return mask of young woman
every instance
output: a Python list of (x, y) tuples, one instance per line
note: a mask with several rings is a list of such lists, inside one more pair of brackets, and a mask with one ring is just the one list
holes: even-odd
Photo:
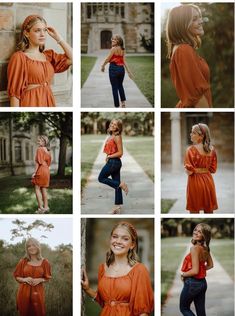
[(86, 293), (100, 304), (102, 308), (101, 316), (106, 316), (110, 315), (115, 316), (125, 315), (126, 316), (148, 316), (153, 309), (153, 294), (149, 274), (145, 266), (138, 262), (138, 258), (137, 254), (138, 248), (138, 236), (136, 230), (133, 225), (128, 222), (119, 222), (112, 230), (110, 240), (110, 248), (106, 255), (106, 263), (99, 265), (98, 280), (98, 287), (97, 292), (90, 288), (88, 277), (85, 271), (83, 275), (82, 286)]
[(210, 70), (205, 60), (198, 55), (196, 51), (201, 46), (201, 40), (200, 38), (204, 33), (202, 24), (203, 22), (200, 9), (196, 6), (191, 4), (184, 4), (172, 9), (169, 13), (166, 29), (166, 33), (168, 50), (168, 57), (170, 60), (170, 68), (171, 78), (176, 90), (177, 94), (180, 99), (176, 106), (180, 108), (190, 107), (191, 108), (205, 108), (212, 107), (212, 100), (210, 86)]
[(184, 167), (186, 172), (188, 176), (187, 193), (187, 201), (186, 210), (188, 210), (192, 213), (199, 213), (199, 211), (204, 211), (204, 213), (211, 213), (218, 208), (215, 187), (213, 179), (211, 173), (215, 173), (217, 168), (217, 157), (216, 152), (214, 148), (211, 144), (210, 133), (208, 126), (205, 124), (200, 123), (193, 126), (190, 136), (193, 143), (194, 144), (187, 149), (184, 163)]
[(35, 188), (35, 192), (38, 205), (38, 209), (35, 213), (44, 213), (49, 211), (47, 193), (47, 187), (49, 187), (50, 177), (50, 172), (49, 168), (51, 163), (51, 157), (48, 138), (44, 135), (40, 135), (37, 142), (39, 147), (38, 148), (36, 152), (35, 161), (35, 171), (32, 176), (32, 184), (33, 184)]
[(126, 98), (123, 86), (123, 82), (125, 74), (125, 68), (128, 73), (129, 76), (132, 80), (133, 76), (126, 62), (125, 57), (125, 52), (123, 39), (118, 35), (114, 35), (111, 40), (112, 46), (112, 47), (109, 54), (105, 60), (101, 67), (101, 71), (104, 72), (105, 70), (105, 64), (110, 63), (109, 69), (109, 73), (110, 83), (111, 83), (114, 102), (114, 106), (116, 107), (120, 107), (119, 98), (120, 95), (121, 105), (121, 107), (125, 107), (125, 104)]
[[(55, 106), (55, 100), (50, 86), (53, 79), (54, 73), (58, 73), (67, 70), (72, 63), (72, 50), (68, 43), (66, 43), (59, 33), (52, 27), (47, 26), (47, 24), (44, 18), (38, 15), (30, 15), (25, 20), (22, 25), (20, 41), (17, 48), (19, 50), (11, 56), (8, 67), (8, 92), (10, 100), (10, 105), (13, 107), (30, 107), (34, 106), (53, 107)], [(46, 34), (48, 34), (60, 45), (64, 52), (64, 54), (58, 54), (51, 50), (45, 50)]]
[(39, 242), (33, 238), (29, 238), (26, 242), (25, 247), (26, 253), (25, 257), (20, 260), (15, 269), (14, 276), (19, 285), (17, 296), (17, 309), (20, 316), (27, 316), (31, 315), (44, 316), (46, 315), (45, 306), (45, 295), (43, 283), (47, 282), (51, 277), (51, 268), (48, 260), (43, 258), (41, 254), (41, 250)]
[(205, 307), (205, 295), (207, 288), (206, 275), (206, 271), (213, 268), (213, 262), (210, 254), (210, 250), (209, 246), (211, 238), (211, 229), (209, 225), (203, 223), (199, 223), (195, 228), (193, 232), (193, 236), (191, 241), (193, 245), (190, 250), (190, 252), (185, 258), (181, 270), (181, 276), (184, 286), (181, 293), (180, 300), (180, 309), (181, 313), (185, 316), (191, 316), (195, 315), (190, 308), (191, 303), (194, 302), (195, 307), (197, 316), (206, 316)]
[(106, 141), (104, 148), (104, 153), (106, 153), (106, 163), (99, 174), (98, 181), (111, 187), (115, 190), (115, 205), (111, 213), (116, 214), (121, 213), (121, 205), (123, 204), (122, 189), (127, 195), (128, 191), (128, 188), (125, 182), (121, 182), (120, 177), (120, 170), (122, 166), (121, 158), (123, 154), (122, 135), (121, 137), (122, 129), (122, 121), (118, 119), (113, 119), (110, 124), (108, 129), (109, 137)]

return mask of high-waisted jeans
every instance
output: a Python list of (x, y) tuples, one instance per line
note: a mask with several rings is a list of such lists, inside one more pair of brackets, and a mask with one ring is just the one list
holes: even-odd
[(125, 74), (125, 70), (124, 66), (120, 66), (115, 64), (116, 63), (110, 63), (109, 70), (109, 75), (110, 81), (112, 88), (113, 97), (114, 101), (114, 105), (115, 107), (119, 107), (120, 106), (119, 99), (119, 94), (120, 96), (121, 102), (126, 100), (124, 89), (123, 86), (123, 82)]
[(184, 286), (181, 293), (180, 298), (180, 309), (181, 313), (185, 316), (195, 316), (195, 314), (191, 311), (190, 306), (193, 301), (195, 306), (197, 316), (206, 316), (205, 305), (205, 295), (207, 288), (207, 283), (205, 278), (201, 279), (197, 279), (192, 277), (187, 277), (184, 282)]
[(120, 171), (122, 164), (120, 159), (118, 158), (110, 158), (102, 169), (99, 175), (98, 180), (100, 182), (104, 184), (108, 185), (114, 189), (115, 189), (115, 205), (118, 205), (123, 204), (122, 190), (119, 186), (121, 181), (120, 180)]

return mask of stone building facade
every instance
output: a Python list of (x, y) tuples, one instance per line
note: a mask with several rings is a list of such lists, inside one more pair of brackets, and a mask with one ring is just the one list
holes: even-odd
[[(0, 48), (1, 46), (0, 55), (0, 106), (9, 106), (9, 100), (7, 94), (7, 66), (11, 55), (15, 52), (22, 24), (25, 18), (29, 15), (34, 14), (38, 14), (44, 17), (48, 24), (49, 25), (54, 27), (62, 36), (66, 41), (72, 44), (72, 5), (68, 3), (39, 3), (35, 2), (29, 3), (0, 3)], [(71, 67), (68, 71), (55, 75), (52, 87), (53, 92), (57, 100), (57, 104), (63, 100), (70, 100), (72, 87), (72, 72)], [(63, 52), (60, 46), (52, 39), (47, 35), (46, 49), (52, 49), (59, 53)]]
[[(31, 126), (28, 131), (24, 131), (16, 127), (14, 123), (12, 123), (12, 130), (11, 143), (10, 140), (9, 122), (6, 120), (1, 120), (0, 123), (0, 177), (3, 177), (11, 175), (10, 164), (10, 145), (12, 148), (12, 163), (15, 175), (23, 174), (30, 175), (34, 172), (35, 165), (34, 160), (37, 147), (37, 138), (39, 134), (39, 127), (36, 125)], [(51, 168), (50, 166), (51, 171), (56, 171), (58, 167), (59, 147), (59, 139), (53, 139), (50, 143), (51, 154), (53, 158)]]
[(190, 132), (193, 125), (201, 122), (208, 125), (211, 133), (212, 143), (215, 147), (217, 151), (218, 159), (220, 163), (234, 163), (234, 114), (229, 112), (187, 112), (183, 113), (173, 112), (162, 112), (161, 117), (161, 160), (162, 166), (166, 165), (170, 165), (173, 172), (181, 171), (182, 169), (183, 162), (186, 149), (191, 144), (190, 137)]
[(142, 53), (147, 51), (141, 44), (140, 38), (142, 34), (146, 39), (150, 39), (154, 37), (154, 3), (110, 3), (81, 3), (81, 53), (93, 53), (101, 49), (108, 49), (112, 46), (110, 41), (113, 34), (118, 34), (124, 38), (126, 51), (129, 53)]

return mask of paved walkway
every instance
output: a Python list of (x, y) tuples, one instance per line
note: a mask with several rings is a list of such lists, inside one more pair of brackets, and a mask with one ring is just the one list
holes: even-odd
[[(217, 260), (213, 257), (214, 264), (214, 268), (208, 271), (207, 276), (207, 280), (208, 288), (206, 294), (206, 316), (234, 316), (234, 283), (230, 277)], [(162, 309), (162, 316), (182, 316), (179, 310), (179, 299), (183, 284), (179, 276), (180, 272), (181, 264), (177, 271), (176, 276), (174, 280), (173, 285), (168, 294), (168, 298), (166, 303)], [(192, 303), (192, 309), (195, 314), (194, 305)]]
[[(122, 159), (121, 179), (128, 184), (129, 192), (127, 197), (123, 191), (123, 204), (122, 214), (153, 214), (154, 210), (154, 185), (150, 178), (145, 173), (141, 167), (124, 147), (124, 155)], [(102, 148), (98, 155), (97, 159), (95, 160), (93, 168), (86, 187), (83, 192), (81, 210), (82, 214), (108, 214), (111, 210), (114, 204), (114, 190), (108, 186), (98, 182), (98, 175), (105, 162), (105, 155), (103, 152), (103, 145)]]
[[(168, 213), (181, 213), (185, 214), (186, 200), (186, 196), (187, 176), (182, 168), (182, 172), (175, 174), (165, 170), (162, 170), (162, 174), (161, 176), (162, 180), (161, 185), (161, 198), (164, 199), (177, 199), (177, 200), (172, 207)], [(226, 164), (222, 164), (215, 174), (213, 176), (215, 183), (217, 196), (218, 206), (220, 208), (213, 213), (217, 214), (234, 213), (234, 180), (233, 165)]]
[[(109, 50), (103, 50), (92, 55), (98, 57), (96, 62), (93, 68), (90, 73), (88, 78), (84, 84), (81, 93), (81, 107), (100, 108), (114, 108), (110, 80), (109, 82), (108, 69), (109, 65), (107, 64), (105, 68), (105, 73), (101, 72), (101, 65), (108, 54)], [(127, 108), (152, 108), (152, 106), (136, 85), (134, 81), (129, 78), (127, 72), (124, 79), (124, 87), (127, 100), (126, 104)]]

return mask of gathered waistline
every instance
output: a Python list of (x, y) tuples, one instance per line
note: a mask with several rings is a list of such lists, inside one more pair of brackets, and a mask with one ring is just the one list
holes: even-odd
[(49, 86), (49, 83), (48, 82), (44, 82), (40, 84), (30, 84), (26, 87), (25, 91), (27, 91), (31, 90), (35, 88), (41, 87), (45, 87)]
[(198, 173), (207, 173), (210, 171), (206, 168), (195, 168), (195, 171), (193, 172)]
[(125, 301), (120, 301), (112, 300), (108, 300), (110, 301), (105, 301), (104, 304), (106, 305), (110, 305), (112, 307), (118, 305), (128, 306), (129, 304), (129, 302)]

